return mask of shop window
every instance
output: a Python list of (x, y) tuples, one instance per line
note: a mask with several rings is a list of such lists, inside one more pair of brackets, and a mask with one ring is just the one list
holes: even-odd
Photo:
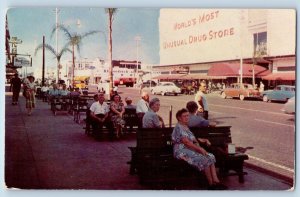
[(256, 54), (256, 56), (260, 56), (267, 55), (267, 32), (259, 32), (261, 33), (257, 33), (253, 34), (254, 38), (254, 47)]

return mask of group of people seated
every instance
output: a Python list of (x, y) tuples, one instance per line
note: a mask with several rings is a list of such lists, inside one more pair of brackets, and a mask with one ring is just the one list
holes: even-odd
[(132, 100), (130, 97), (126, 97), (124, 101), (128, 104), (125, 107), (124, 105), (119, 94), (116, 94), (111, 97), (111, 101), (109, 105), (105, 102), (105, 98), (103, 93), (99, 93), (94, 96), (94, 101), (90, 107), (89, 109), (90, 111), (90, 119), (89, 119), (92, 126), (94, 132), (100, 132), (103, 126), (105, 126), (110, 132), (111, 138), (113, 134), (114, 129), (115, 130), (116, 136), (118, 139), (122, 133), (122, 130), (125, 126), (126, 121), (125, 123), (124, 117), (125, 109), (136, 109), (136, 105), (132, 105)]
[[(217, 123), (209, 121), (205, 119), (201, 116), (197, 115), (198, 107), (197, 103), (194, 101), (190, 101), (186, 103), (186, 108), (179, 110), (176, 114), (176, 118), (178, 122), (174, 128), (172, 133), (173, 151), (174, 157), (180, 160), (184, 160), (189, 164), (195, 167), (200, 171), (204, 171), (206, 177), (208, 181), (209, 185), (208, 190), (220, 190), (227, 189), (227, 186), (223, 185), (220, 181), (217, 175), (215, 165), (216, 160), (214, 155), (206, 151), (203, 147), (206, 146), (210, 146), (209, 140), (200, 138), (197, 139), (191, 131), (190, 128), (199, 127), (215, 127)], [(143, 102), (142, 100), (137, 104), (141, 103), (146, 104), (141, 106), (150, 106), (144, 114), (142, 118), (142, 124), (143, 128), (160, 128), (164, 127), (164, 123), (161, 117), (157, 113), (160, 108), (160, 101), (157, 97), (150, 100), (148, 105), (147, 98), (149, 101), (149, 96), (146, 94)]]

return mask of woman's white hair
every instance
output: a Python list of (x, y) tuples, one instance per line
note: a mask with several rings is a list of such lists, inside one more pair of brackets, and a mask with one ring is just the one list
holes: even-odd
[(154, 99), (151, 99), (149, 103), (149, 106), (150, 108), (156, 103), (161, 101), (157, 98), (152, 98)]

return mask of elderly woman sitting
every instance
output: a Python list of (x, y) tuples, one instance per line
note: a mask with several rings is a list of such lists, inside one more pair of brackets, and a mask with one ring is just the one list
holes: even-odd
[(164, 123), (162, 119), (159, 115), (155, 114), (159, 111), (160, 107), (160, 100), (158, 98), (154, 98), (150, 101), (149, 106), (150, 107), (149, 111), (146, 112), (143, 118), (143, 128), (160, 128), (164, 127)]
[(197, 115), (198, 107), (197, 103), (194, 101), (189, 101), (186, 106), (189, 112), (189, 119), (188, 126), (191, 127), (206, 127), (210, 126), (212, 127), (216, 126), (216, 124), (215, 122), (211, 122), (205, 119), (201, 116), (199, 116)]
[(172, 134), (173, 150), (174, 157), (180, 160), (184, 160), (189, 164), (195, 167), (200, 171), (204, 171), (209, 184), (208, 190), (221, 189), (227, 189), (226, 185), (221, 184), (218, 178), (216, 173), (216, 169), (214, 163), (216, 162), (215, 158), (213, 154), (209, 153), (203, 148), (199, 144), (193, 133), (190, 130), (188, 126), (189, 118), (189, 112), (185, 109), (181, 109), (176, 113), (176, 117), (178, 121), (174, 129)]

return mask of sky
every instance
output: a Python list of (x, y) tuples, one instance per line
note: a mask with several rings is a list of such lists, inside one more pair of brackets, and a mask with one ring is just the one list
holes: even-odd
[[(136, 61), (137, 57), (137, 45), (135, 39), (136, 35), (140, 37), (138, 52), (138, 60), (145, 64), (159, 64), (159, 32), (158, 25), (159, 9), (153, 8), (146, 8), (142, 9), (134, 8), (118, 8), (113, 21), (113, 60), (132, 60)], [(45, 36), (45, 42), (56, 48), (55, 34), (51, 35), (52, 30), (55, 26), (56, 18), (55, 7), (50, 7), (46, 8), (12, 8), (7, 11), (8, 24), (11, 37), (17, 37), (23, 41), (18, 46), (18, 54), (31, 54), (33, 67), (26, 69), (28, 73), (35, 69), (34, 75), (38, 76), (41, 74), (42, 60), (42, 49), (35, 56), (34, 52), (36, 47), (42, 43), (43, 35)], [(71, 33), (83, 34), (94, 30), (102, 32), (85, 37), (80, 48), (80, 53), (76, 53), (76, 58), (93, 60), (96, 58), (107, 59), (108, 55), (108, 18), (104, 8), (94, 7), (89, 8), (85, 7), (79, 8), (65, 7), (59, 8), (58, 23), (67, 26)], [(56, 68), (56, 60), (54, 55), (46, 51), (45, 64), (48, 69)], [(58, 32), (58, 52), (66, 44), (67, 40), (62, 31)], [(62, 56), (62, 63), (73, 58), (70, 53)]]

